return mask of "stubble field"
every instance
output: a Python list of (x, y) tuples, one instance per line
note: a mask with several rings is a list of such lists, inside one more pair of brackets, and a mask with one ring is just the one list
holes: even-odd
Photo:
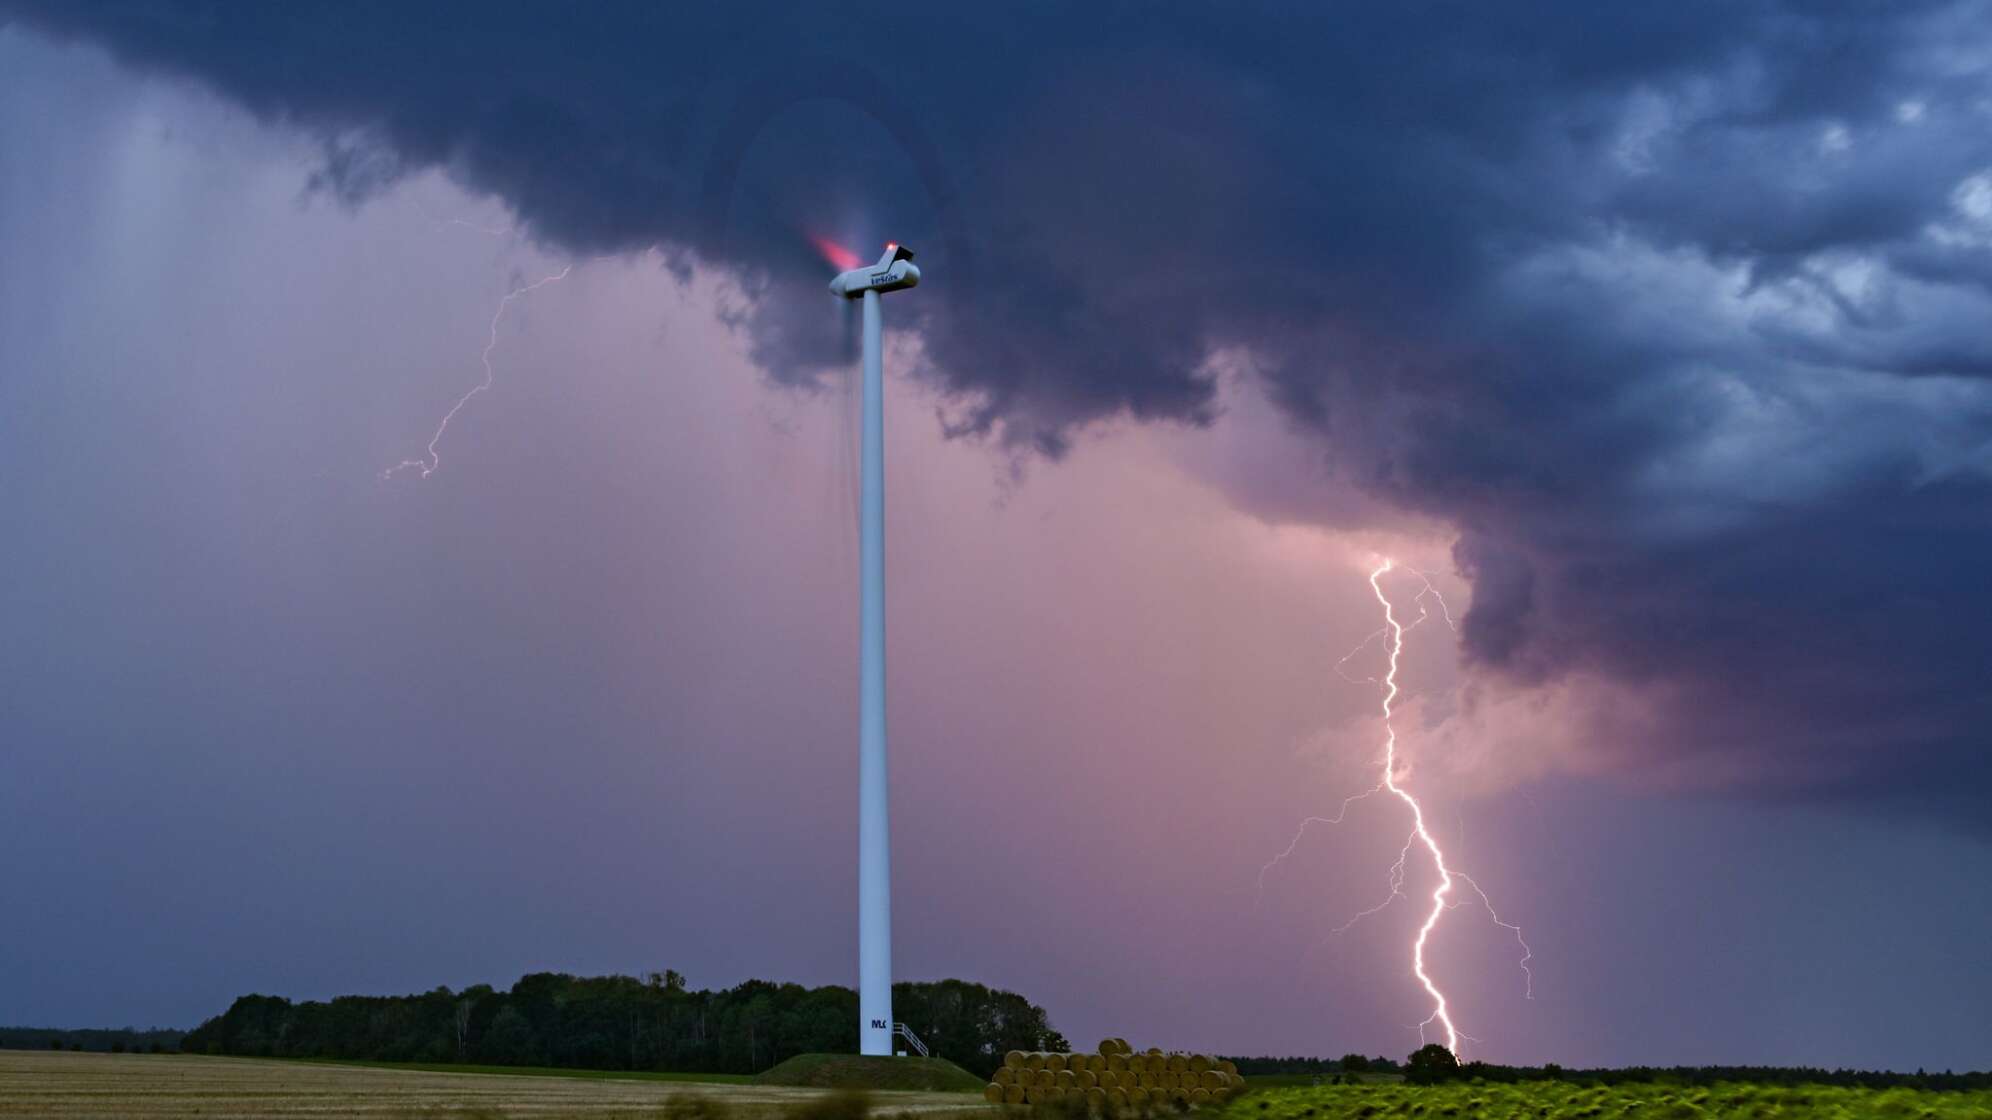
[[(150, 1120), (157, 1118), (346, 1117), (383, 1118), (422, 1117), (437, 1120), (497, 1120), (516, 1117), (651, 1118), (658, 1120), (760, 1120), (810, 1116), (839, 1120), (852, 1111), (824, 1090), (680, 1081), (438, 1072), (190, 1055), (128, 1055), (0, 1050), (0, 1117), (114, 1117)], [(874, 1115), (920, 1117), (990, 1111), (979, 1099), (956, 1093), (879, 1092), (870, 1097)]]

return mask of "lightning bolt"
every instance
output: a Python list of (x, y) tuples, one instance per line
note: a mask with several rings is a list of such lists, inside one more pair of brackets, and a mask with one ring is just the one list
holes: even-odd
[(382, 471), (379, 477), (383, 482), (406, 470), (418, 470), (420, 478), (427, 478), (440, 467), (438, 446), (451, 422), (472, 398), (492, 387), (494, 380), (492, 355), (497, 346), (499, 326), (512, 302), (541, 288), (565, 279), (572, 271), (573, 265), (568, 265), (556, 273), (512, 290), (500, 300), (489, 323), (487, 343), (479, 357), (485, 375), (482, 380), (457, 399), (441, 419), (426, 447), (428, 457), (421, 459), (406, 459)]
[[(1430, 999), (1432, 1011), (1418, 1026), (1421, 1044), (1434, 1024), (1443, 1032), (1447, 1049), (1457, 1055), (1463, 1035), (1453, 1020), (1449, 1000), (1427, 968), (1427, 948), (1431, 935), (1447, 912), (1474, 900), (1451, 901), (1457, 883), (1466, 885), (1495, 924), (1513, 934), (1522, 952), (1518, 963), (1526, 979), (1525, 998), (1533, 999), (1532, 953), (1519, 926), (1502, 919), (1484, 890), (1469, 876), (1452, 868), (1437, 839), (1427, 825), (1422, 804), (1400, 781), (1406, 776), (1398, 767), (1398, 738), (1392, 719), (1400, 690), (1397, 678), (1405, 636), (1433, 615), (1425, 600), (1433, 599), (1449, 629), (1458, 630), (1448, 605), (1427, 573), (1405, 566), (1423, 585), (1416, 598), (1420, 615), (1408, 623), (1398, 620), (1395, 607), (1382, 587), (1382, 578), (1398, 565), (1386, 557), (1368, 576), (1369, 586), (1383, 610), (1384, 624), (1335, 664), (1336, 674), (1353, 683), (1378, 684), (1383, 691), (1381, 709), (1385, 732), (1382, 772), (1377, 784), (1344, 800), (1333, 817), (1305, 817), (1290, 844), (1261, 869), (1259, 879), (1261, 893), (1267, 873), (1295, 852), (1310, 824), (1339, 824), (1352, 804), (1382, 793), (1399, 799), (1411, 813), (1413, 829), (1388, 872), (1389, 892), (1382, 902), (1356, 914), (1334, 930), (1337, 935), (1404, 898), (1405, 874), (1414, 849), (1422, 848), (1430, 857), (1439, 878), (1429, 908), (1412, 942), (1412, 972)], [(1351, 678), (1343, 667), (1378, 639), (1387, 637), (1388, 661), (1383, 678)]]
[[(1421, 589), (1414, 599), (1420, 610), (1419, 617), (1403, 627), (1402, 634), (1408, 634), (1431, 617), (1430, 609), (1425, 602), (1428, 598), (1438, 602), (1440, 614), (1449, 629), (1457, 634), (1457, 625), (1444, 598), (1426, 573), (1407, 565), (1406, 570), (1419, 577), (1423, 583)], [(1335, 672), (1345, 680), (1354, 684), (1381, 684), (1375, 676), (1359, 679), (1348, 675), (1345, 665), (1369, 648), (1370, 644), (1391, 632), (1391, 626), (1378, 627), (1334, 665)]]
[[(1426, 1028), (1436, 1021), (1445, 1030), (1447, 1050), (1458, 1053), (1459, 1033), (1451, 1017), (1447, 999), (1426, 969), (1426, 950), (1429, 936), (1447, 909), (1447, 899), (1455, 883), (1441, 847), (1426, 826), (1423, 809), (1417, 799), (1397, 782), (1397, 736), (1391, 720), (1393, 705), (1400, 691), (1396, 680), (1405, 629), (1396, 619), (1392, 603), (1381, 587), (1381, 577), (1394, 566), (1388, 558), (1369, 574), (1369, 582), (1384, 612), (1385, 624), (1391, 633), (1388, 669), (1383, 684), (1382, 711), (1386, 733), (1382, 786), (1408, 806), (1412, 814), (1414, 838), (1425, 846), (1431, 856), (1440, 880), (1433, 893), (1431, 909), (1417, 933), (1413, 947), (1413, 971), (1433, 1002), (1433, 1013), (1420, 1023), (1421, 1042)], [(1401, 888), (1404, 859), (1400, 856), (1393, 892)]]

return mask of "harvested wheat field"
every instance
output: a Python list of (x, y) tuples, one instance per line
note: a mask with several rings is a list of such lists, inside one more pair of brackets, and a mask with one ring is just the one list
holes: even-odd
[[(178, 1055), (128, 1055), (0, 1050), (0, 1117), (238, 1118), (257, 1117), (419, 1117), (437, 1120), (526, 1117), (648, 1117), (675, 1120), (750, 1120), (813, 1113), (825, 1120), (855, 1120), (859, 1110), (825, 1090), (698, 1082), (431, 1072), (268, 1060)], [(871, 1095), (872, 1113), (883, 1118), (992, 1111), (978, 1099), (958, 1093), (878, 1092)]]

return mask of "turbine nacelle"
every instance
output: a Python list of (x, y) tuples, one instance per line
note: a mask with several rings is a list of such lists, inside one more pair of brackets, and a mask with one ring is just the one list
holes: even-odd
[(912, 263), (913, 250), (892, 242), (875, 265), (850, 270), (839, 274), (829, 284), (831, 292), (846, 298), (859, 298), (870, 290), (881, 293), (915, 287), (920, 281), (920, 269)]

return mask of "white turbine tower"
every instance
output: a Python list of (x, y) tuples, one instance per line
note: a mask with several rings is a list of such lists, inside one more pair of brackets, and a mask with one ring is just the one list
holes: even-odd
[(833, 293), (863, 302), (861, 482), (861, 611), (859, 897), (859, 970), (860, 1054), (891, 1056), (895, 1029), (891, 1005), (890, 865), (885, 694), (883, 423), (880, 296), (887, 292), (916, 286), (921, 272), (911, 261), (912, 251), (890, 243), (876, 265), (840, 273), (829, 285)]

